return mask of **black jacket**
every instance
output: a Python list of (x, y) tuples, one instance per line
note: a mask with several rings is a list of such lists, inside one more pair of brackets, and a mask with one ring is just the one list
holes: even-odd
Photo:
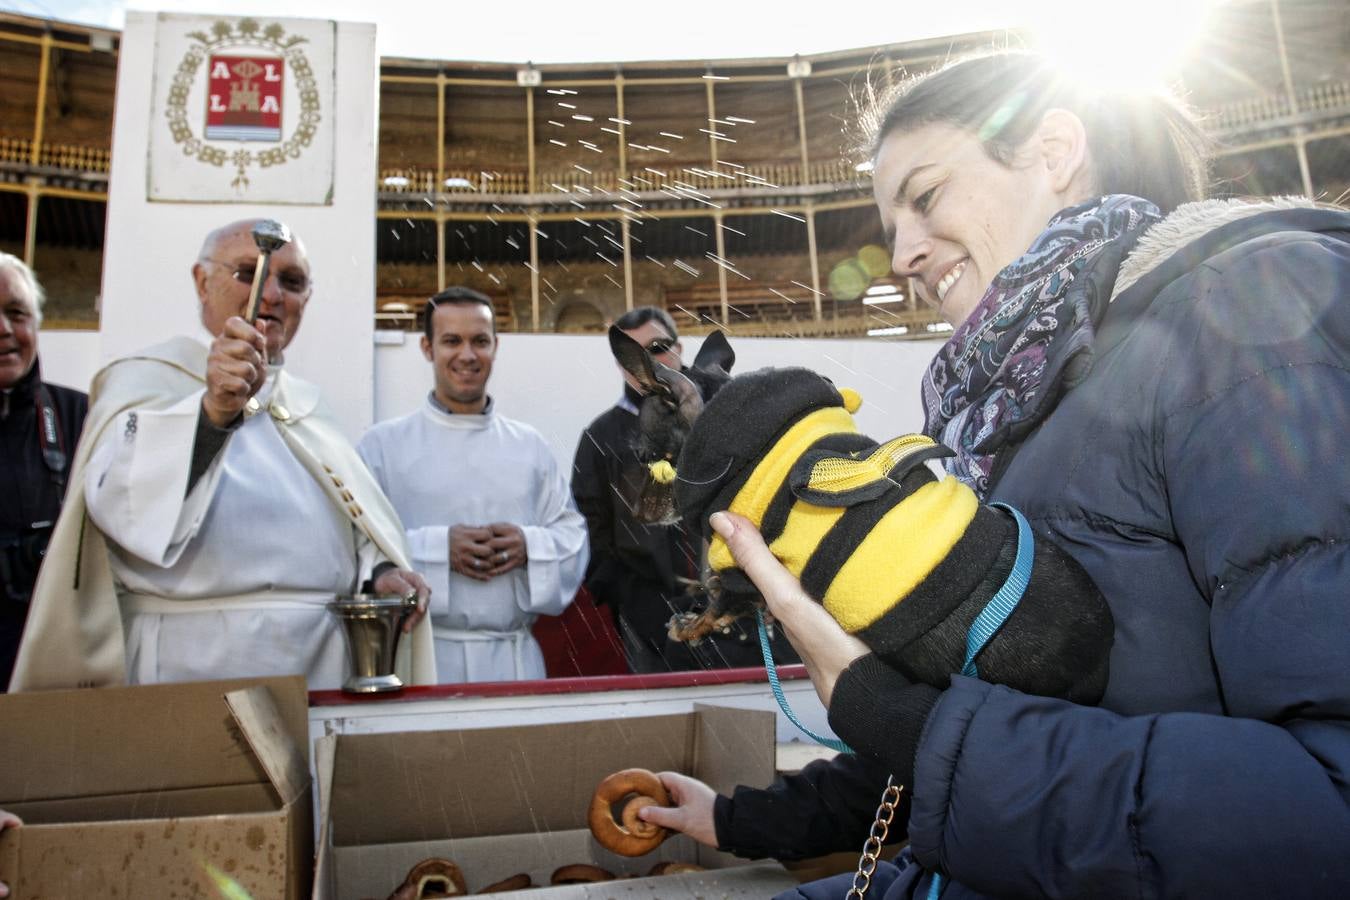
[[(780, 777), (768, 789), (760, 790), (741, 786), (729, 797), (720, 794), (715, 800), (714, 821), (719, 849), (748, 859), (771, 857), (788, 862), (843, 851), (860, 851), (873, 821), (890, 773), (887, 766), (868, 757), (845, 753), (828, 760), (817, 760), (804, 767), (800, 772)], [(904, 838), (909, 811), (909, 792), (904, 791), (886, 842), (893, 843)]]
[[(0, 651), (0, 690), (6, 690), (27, 614), (28, 602), (51, 528), (58, 517), (75, 449), (87, 410), (87, 394), (72, 389), (42, 382), (38, 362), (8, 393), (0, 393), (0, 548)], [(39, 433), (39, 399), (43, 394), (55, 413), (57, 440), (45, 449)]]
[[(1018, 507), (1087, 569), (1112, 606), (1116, 627), (1108, 688), (1100, 707), (1090, 709), (957, 676), (928, 719), (916, 758), (909, 852), (924, 868), (906, 867), (879, 898), (925, 896), (933, 866), (947, 873), (944, 900), (984, 897), (1344, 897), (1350, 886), (1350, 609), (1350, 466), (1345, 465), (1350, 403), (1350, 213), (1298, 208), (1261, 213), (1176, 242), (1164, 260), (1116, 298), (1097, 333), (1091, 374), (1065, 396), (1009, 463), (993, 497)], [(823, 885), (792, 895), (830, 899), (844, 894)], [(885, 731), (889, 722), (881, 713), (866, 727)]]
[(665, 624), (671, 615), (670, 601), (685, 592), (676, 577), (696, 578), (699, 565), (680, 526), (648, 525), (637, 521), (630, 511), (646, 477), (634, 449), (637, 432), (637, 415), (622, 406), (614, 406), (595, 419), (582, 433), (575, 456), (571, 488), (578, 507), (587, 521), (591, 551), (586, 577), (586, 586), (599, 603), (606, 604), (645, 634), (665, 635)]

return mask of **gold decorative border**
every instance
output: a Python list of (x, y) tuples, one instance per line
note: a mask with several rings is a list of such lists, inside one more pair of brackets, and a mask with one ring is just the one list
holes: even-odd
[[(187, 36), (197, 42), (184, 56), (175, 73), (169, 90), (165, 113), (175, 143), (181, 145), (183, 153), (209, 165), (223, 168), (227, 161), (237, 168), (231, 186), (241, 191), (248, 186), (247, 169), (255, 164), (262, 168), (283, 165), (290, 159), (298, 159), (314, 138), (321, 118), (318, 86), (308, 59), (300, 46), (309, 40), (300, 36), (289, 36), (281, 25), (275, 22), (263, 28), (255, 19), (243, 18), (233, 25), (221, 19), (215, 22), (209, 35), (202, 31), (190, 32)], [(256, 152), (241, 148), (231, 152), (197, 137), (188, 121), (187, 101), (199, 69), (211, 51), (240, 45), (274, 51), (284, 58), (295, 78), (300, 100), (300, 117), (292, 135), (279, 146)]]

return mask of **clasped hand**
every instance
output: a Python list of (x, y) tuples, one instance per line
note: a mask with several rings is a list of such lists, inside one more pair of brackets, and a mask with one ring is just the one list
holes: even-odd
[(524, 533), (518, 526), (508, 523), (493, 523), (481, 526), (455, 525), (449, 529), (449, 557), (452, 570), (467, 577), (484, 582), (523, 566), (528, 562), (528, 552)]

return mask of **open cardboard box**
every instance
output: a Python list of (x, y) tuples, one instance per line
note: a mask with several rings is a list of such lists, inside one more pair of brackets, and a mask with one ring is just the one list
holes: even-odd
[[(0, 880), (9, 883), (12, 898), (157, 898), (249, 896), (254, 900), (299, 900), (309, 894), (312, 881), (313, 818), (307, 755), (307, 696), (303, 678), (291, 677), (0, 695), (0, 807), (20, 815), (25, 826), (0, 832)], [(246, 893), (231, 892), (231, 882)]]
[(472, 892), (521, 872), (529, 873), (535, 886), (547, 886), (553, 870), (574, 863), (590, 863), (620, 875), (643, 875), (659, 860), (693, 861), (713, 871), (518, 892), (531, 898), (632, 898), (767, 897), (797, 883), (778, 863), (747, 864), (677, 834), (649, 855), (632, 859), (611, 854), (593, 841), (585, 821), (595, 786), (610, 773), (632, 767), (685, 772), (728, 794), (736, 784), (767, 785), (774, 777), (775, 717), (770, 713), (698, 705), (692, 713), (520, 727), (327, 736), (315, 743), (322, 823), (314, 900), (385, 900), (415, 863), (432, 856), (450, 859), (460, 867)]

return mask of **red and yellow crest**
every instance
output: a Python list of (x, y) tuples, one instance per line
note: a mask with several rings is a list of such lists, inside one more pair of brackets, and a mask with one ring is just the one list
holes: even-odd
[[(248, 170), (252, 167), (271, 168), (299, 158), (315, 137), (321, 117), (319, 87), (305, 50), (308, 38), (288, 34), (279, 22), (265, 25), (247, 18), (234, 21), (216, 20), (209, 32), (199, 30), (186, 34), (192, 43), (179, 63), (168, 92), (165, 111), (170, 132), (184, 154), (212, 167), (234, 166), (233, 188), (242, 193), (249, 184)], [(199, 134), (194, 127), (193, 121), (204, 123)], [(254, 148), (247, 145), (261, 143), (275, 146)], [(201, 91), (203, 69), (205, 76), (205, 92)]]
[(211, 54), (208, 59), (208, 88), (204, 136), (209, 140), (231, 140), (276, 142), (282, 139), (282, 106), (284, 91), (285, 59), (279, 56), (235, 56)]

